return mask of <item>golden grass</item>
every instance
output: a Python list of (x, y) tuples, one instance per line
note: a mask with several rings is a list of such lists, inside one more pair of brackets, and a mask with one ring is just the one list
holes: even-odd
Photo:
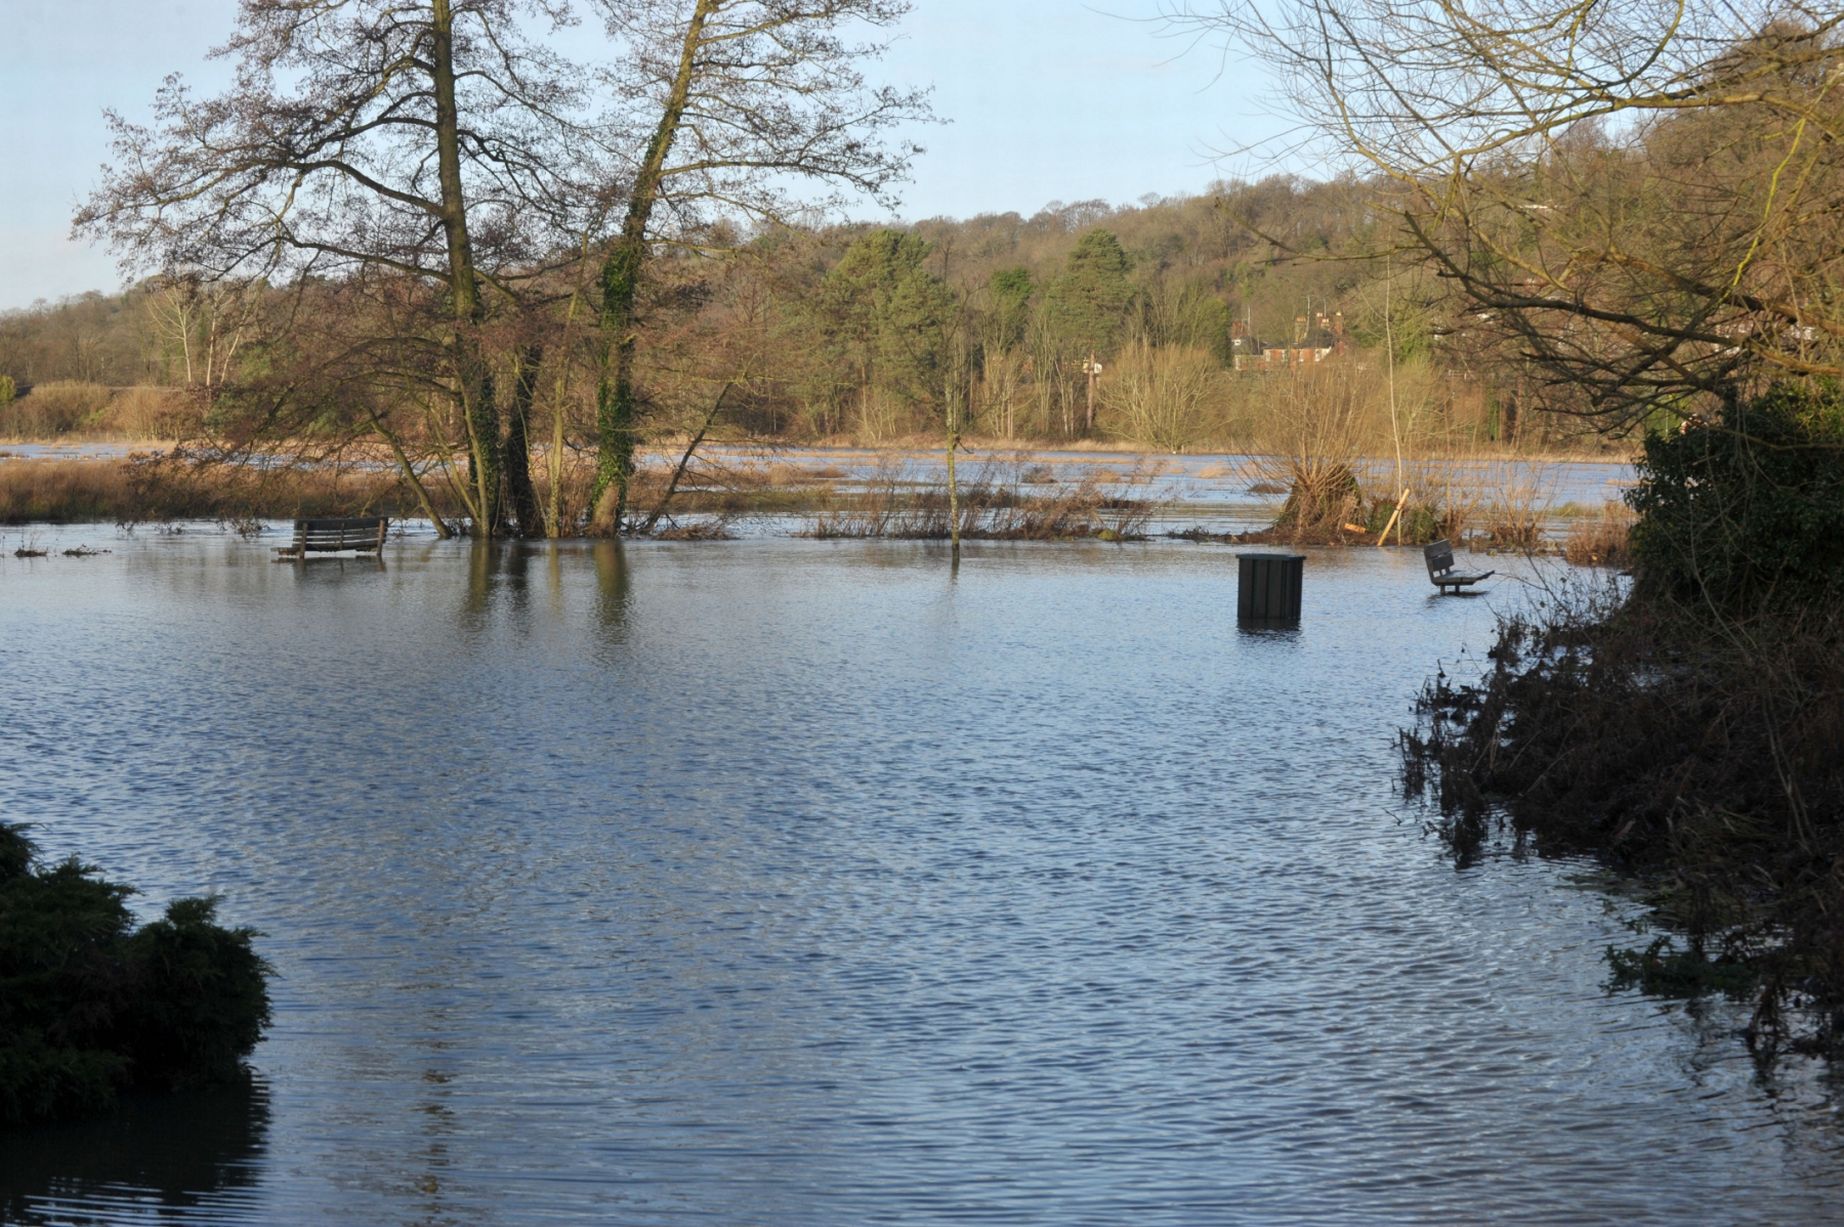
[(1579, 517), (1572, 521), (1561, 548), (1563, 558), (1576, 565), (1627, 568), (1632, 562), (1630, 535), (1636, 517), (1631, 509), (1621, 503), (1609, 502), (1602, 507), (1597, 515)]
[[(398, 517), (423, 514), (411, 489), (388, 467), (195, 466), (146, 454), (125, 460), (15, 459), (0, 461), (0, 523), (285, 519), (303, 515), (382, 513)], [(825, 536), (946, 536), (949, 529), (945, 493), (935, 476), (904, 468), (902, 453), (886, 452), (862, 490), (838, 488), (850, 475), (837, 464), (806, 465), (767, 455), (720, 452), (715, 459), (698, 459), (670, 503), (671, 515), (714, 516), (721, 522), (748, 515), (806, 516), (808, 533)], [(1027, 539), (1141, 532), (1158, 499), (1155, 481), (1165, 470), (1164, 462), (1136, 465), (1128, 472), (1071, 470), (1029, 453), (1008, 451), (963, 466), (962, 523), (964, 535)], [(1556, 513), (1522, 480), (1479, 481), (1469, 490), (1429, 490), (1429, 506), (1413, 500), (1401, 527), (1403, 541), (1463, 536), (1509, 548), (1541, 548), (1541, 524)], [(1616, 504), (1589, 513), (1577, 508), (1563, 552), (1571, 561), (1623, 566), (1630, 512)], [(636, 474), (630, 493), (633, 523), (644, 522), (663, 496), (678, 458), (654, 454)], [(572, 455), (565, 469), (561, 503), (566, 534), (574, 536), (585, 519), (594, 463), (586, 453)], [(425, 480), (439, 515), (464, 520), (462, 501), (439, 476)], [(1378, 499), (1357, 521), (1374, 536), (1394, 501)], [(656, 525), (656, 534), (713, 535), (713, 528), (677, 529), (669, 515)], [(549, 505), (542, 457), (533, 458), (540, 506)], [(1328, 525), (1328, 540), (1348, 540), (1342, 521)]]

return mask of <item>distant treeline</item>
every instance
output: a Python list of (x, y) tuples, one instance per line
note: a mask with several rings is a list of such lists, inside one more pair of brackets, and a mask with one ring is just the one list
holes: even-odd
[[(1377, 444), (1404, 433), (1445, 446), (1550, 446), (1577, 440), (1571, 421), (1541, 412), (1543, 396), (1515, 355), (1479, 329), (1420, 267), (1362, 255), (1386, 248), (1391, 216), (1378, 188), (1352, 178), (1323, 184), (1279, 177), (1118, 208), (1096, 201), (893, 228), (859, 225), (721, 235), (662, 254), (641, 308), (640, 378), (651, 430), (663, 438), (707, 427), (714, 436), (879, 441), (939, 432), (948, 404), (972, 434), (1015, 439), (1124, 441), (1168, 450), (1263, 447), (1292, 398), (1274, 387), (1305, 365), (1342, 366), (1367, 387), (1367, 431)], [(35, 391), (0, 409), (0, 435), (46, 436), (75, 431), (169, 436), (219, 432), (364, 433), (388, 421), (401, 439), (432, 442), (462, 427), (430, 397), (428, 373), (362, 362), (408, 287), (311, 280), (284, 289), (167, 278), (0, 315), (0, 373)], [(558, 273), (536, 308), (488, 333), (502, 388), (516, 389), (534, 434), (586, 445), (594, 430), (594, 252)], [(139, 384), (189, 391), (158, 405), (119, 392)]]

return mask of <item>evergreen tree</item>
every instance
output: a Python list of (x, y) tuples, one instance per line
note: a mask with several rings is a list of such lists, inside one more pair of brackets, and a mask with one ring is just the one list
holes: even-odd
[(1117, 237), (1111, 231), (1097, 228), (1084, 233), (1078, 240), (1064, 268), (1049, 289), (1049, 308), (1058, 340), (1072, 353), (1110, 356), (1121, 341), (1132, 292), (1129, 276), (1129, 260)]
[(878, 396), (903, 408), (932, 403), (940, 395), (946, 370), (948, 334), (956, 306), (948, 287), (924, 267), (931, 246), (915, 235), (891, 229), (870, 231), (855, 241), (826, 278), (822, 293), (832, 338), (858, 372), (862, 402)]
[(1008, 267), (996, 271), (989, 277), (988, 288), (991, 304), (987, 343), (996, 349), (1007, 350), (1023, 344), (1029, 319), (1029, 302), (1037, 287), (1030, 271), (1023, 267)]

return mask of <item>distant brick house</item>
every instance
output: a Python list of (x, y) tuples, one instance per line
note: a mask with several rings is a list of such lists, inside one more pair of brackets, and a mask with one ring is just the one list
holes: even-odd
[(1292, 342), (1288, 344), (1269, 344), (1254, 336), (1245, 321), (1231, 324), (1231, 345), (1234, 369), (1239, 372), (1264, 372), (1317, 365), (1345, 352), (1347, 348), (1342, 311), (1329, 314), (1319, 312), (1310, 321), (1304, 314), (1295, 318)]

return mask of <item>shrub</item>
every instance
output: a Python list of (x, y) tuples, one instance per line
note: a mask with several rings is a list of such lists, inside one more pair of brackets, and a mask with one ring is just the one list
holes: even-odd
[(178, 439), (196, 433), (199, 426), (199, 411), (183, 390), (139, 385), (120, 390), (92, 425), (110, 434), (140, 439)]
[(122, 1089), (173, 1089), (234, 1079), (270, 1019), (266, 965), (252, 947), (252, 929), (225, 929), (215, 923), (215, 900), (193, 898), (171, 903), (163, 918), (136, 930), (125, 902), (133, 888), (101, 879), (94, 868), (72, 859), (48, 868), (34, 866), (36, 850), (18, 825), (0, 823), (0, 1126), (106, 1109)]
[(1125, 438), (1175, 453), (1185, 452), (1216, 429), (1224, 378), (1220, 363), (1205, 349), (1190, 347), (1154, 347), (1142, 339), (1123, 351), (1110, 378), (1102, 387), (1102, 402), (1115, 418), (1114, 432)]
[(1607, 563), (1630, 541), (1639, 581), (1631, 590), (1611, 581), (1573, 601), (1566, 586), (1534, 615), (1502, 624), (1488, 671), (1473, 685), (1438, 678), (1423, 695), (1420, 726), (1403, 734), (1404, 786), (1439, 803), (1438, 829), (1461, 860), (1473, 858), (1490, 831), (1507, 824), (1542, 849), (1591, 852), (1637, 874), (1661, 937), (1638, 950), (1610, 950), (1612, 982), (1678, 996), (1718, 991), (1756, 1001), (1745, 1035), (1760, 1056), (1782, 1043), (1844, 1057), (1844, 728), (1844, 614), (1835, 598), (1844, 594), (1844, 398), (1836, 384), (1781, 385), (1707, 423), (1647, 440), (1640, 483), (1627, 497), (1637, 517), (1628, 536), (1619, 517), (1607, 515), (1580, 535), (1587, 557)]
[(1373, 381), (1343, 366), (1299, 368), (1262, 381), (1262, 391), (1271, 431), (1259, 442), (1269, 454), (1255, 458), (1255, 470), (1264, 483), (1284, 487), (1289, 495), (1273, 527), (1301, 539), (1326, 531), (1334, 533), (1361, 511), (1363, 501), (1356, 472), (1362, 454)]
[(1836, 384), (1778, 385), (1754, 401), (1732, 405), (1715, 424), (1691, 424), (1680, 433), (1648, 437), (1639, 470), (1640, 482), (1626, 497), (1638, 517), (1631, 539), (1642, 582), (1655, 591), (1711, 602), (1729, 610), (1817, 603), (1844, 594), (1844, 395)]
[(103, 414), (111, 399), (110, 388), (99, 384), (71, 381), (57, 381), (36, 385), (12, 406), (7, 418), (6, 431), (28, 438), (46, 438), (68, 433), (91, 424)]
[(0, 374), (0, 409), (5, 409), (12, 403), (16, 395), (17, 385), (11, 376)]
[[(1459, 534), (1449, 527), (1450, 519), (1439, 506), (1412, 498), (1404, 508), (1390, 536), (1401, 544), (1426, 544), (1442, 538), (1457, 538)], [(1372, 503), (1366, 519), (1366, 531), (1381, 534), (1394, 510), (1394, 503), (1385, 498)]]

